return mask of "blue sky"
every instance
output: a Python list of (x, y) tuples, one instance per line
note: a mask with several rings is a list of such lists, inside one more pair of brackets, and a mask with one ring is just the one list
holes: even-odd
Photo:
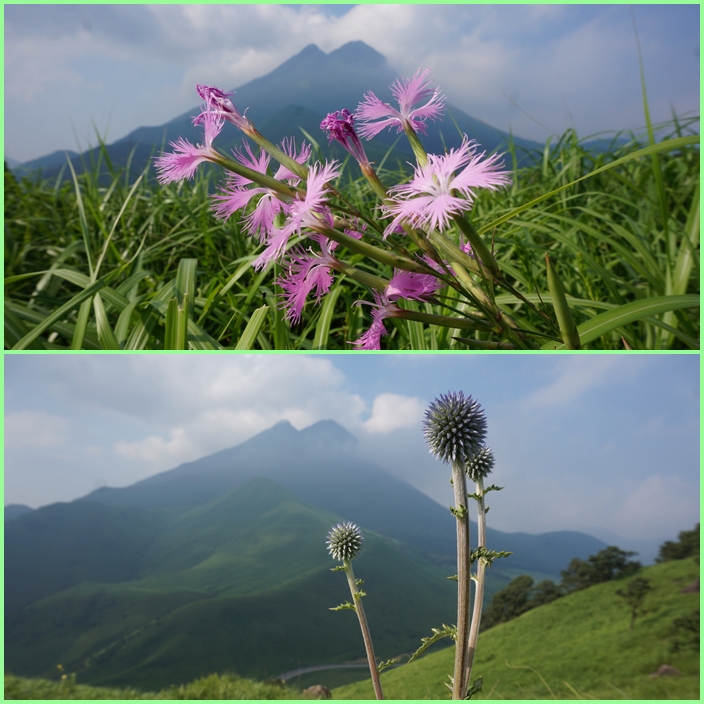
[(85, 495), (99, 486), (122, 486), (241, 442), (286, 418), (299, 430), (321, 419), (334, 419), (359, 439), (361, 451), (445, 506), (452, 503), (448, 468), (431, 458), (423, 442), (421, 424), (424, 410), (437, 395), (459, 389), (476, 398), (486, 410), (489, 426), (488, 441), (498, 461), (492, 480), (506, 489), (492, 498), (492, 525), (502, 530), (535, 533), (566, 529), (584, 531), (625, 548), (650, 548), (696, 524), (699, 514), (699, 356), (687, 354), (509, 355), (463, 354), (321, 355), (303, 354), (248, 355), (193, 354), (5, 355), (5, 503), (23, 503), (36, 507)]
[(384, 55), (401, 75), (411, 76), (420, 66), (428, 66), (450, 102), (477, 118), (515, 134), (541, 141), (574, 126), (582, 137), (603, 131), (639, 129), (644, 123), (637, 50), (633, 22), (635, 18), (643, 56), (652, 120), (670, 120), (672, 109), (680, 116), (699, 113), (699, 4), (634, 5), (607, 5), (483, 5), (479, 4), (253, 5), (228, 3), (217, 5), (89, 5), (5, 5), (5, 154), (23, 162), (62, 149), (83, 149), (96, 142), (95, 129), (110, 142), (143, 125), (160, 125), (196, 106), (194, 83), (214, 84), (231, 90), (269, 72), (312, 42), (328, 53), (349, 41), (362, 40)]

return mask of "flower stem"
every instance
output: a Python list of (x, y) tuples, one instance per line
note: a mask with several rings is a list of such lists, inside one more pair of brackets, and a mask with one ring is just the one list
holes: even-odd
[(343, 562), (344, 570), (347, 577), (355, 608), (360, 624), (367, 655), (372, 680), (377, 701), (384, 698), (380, 682), (378, 668), (377, 666), (370, 633), (364, 610), (350, 560), (346, 559)]
[[(469, 635), (468, 656), (466, 671), (466, 684), (471, 685), (471, 674), (478, 636), (482, 611), (486, 564), (484, 558), (479, 557), (477, 561), (477, 574), (475, 596), (471, 626)], [(484, 500), (484, 491), (483, 480), (480, 476), (476, 481), (476, 490), (478, 510), (477, 522), (478, 526), (478, 548), (486, 548), (486, 512)]]
[(465, 504), (467, 497), (466, 482), (463, 465), (455, 460), (452, 464), (452, 477), (455, 501), (455, 515), (457, 522), (457, 560), (458, 594), (457, 634), (452, 699), (464, 699), (466, 689), (466, 675), (468, 636), (470, 616), (469, 610), (470, 596), (470, 531), (468, 514)]

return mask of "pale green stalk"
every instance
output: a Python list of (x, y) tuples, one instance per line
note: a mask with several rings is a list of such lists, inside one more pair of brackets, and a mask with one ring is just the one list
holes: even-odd
[(468, 513), (465, 503), (467, 499), (467, 493), (464, 469), (461, 463), (454, 461), (452, 465), (452, 479), (455, 502), (454, 514), (457, 522), (457, 571), (458, 587), (457, 634), (452, 695), (453, 700), (464, 699), (467, 687), (466, 673), (468, 649), (468, 636), (470, 617), (469, 609), (470, 599), (470, 530)]
[[(466, 680), (468, 687), (471, 682), (471, 674), (480, 626), (481, 617), (482, 613), (486, 563), (484, 557), (478, 557), (475, 595), (468, 647), (468, 657), (466, 671)], [(483, 480), (480, 476), (476, 481), (476, 491), (478, 510), (477, 518), (478, 530), (478, 548), (486, 548), (486, 512), (484, 500), (484, 491)]]
[(362, 633), (369, 664), (370, 672), (374, 688), (376, 699), (379, 700), (384, 699), (382, 690), (371, 637), (362, 602), (362, 595), (357, 588), (357, 585), (350, 559), (346, 559), (342, 561), (347, 578), (354, 604), (354, 609), (358, 617)]

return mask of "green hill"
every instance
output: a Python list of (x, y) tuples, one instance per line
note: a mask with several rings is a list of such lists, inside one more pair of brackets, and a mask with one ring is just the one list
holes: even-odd
[[(483, 691), (476, 699), (700, 699), (699, 652), (693, 648), (671, 653), (673, 619), (691, 614), (699, 608), (699, 592), (682, 594), (682, 589), (699, 577), (699, 566), (690, 558), (660, 564), (643, 569), (639, 575), (649, 580), (653, 589), (644, 599), (645, 615), (637, 619), (633, 630), (629, 630), (630, 616), (624, 601), (614, 593), (629, 580), (613, 581), (593, 586), (526, 613), (514, 620), (480, 634), (473, 677), (483, 676)], [(445, 648), (408, 665), (384, 672), (381, 677), (385, 696), (390, 699), (449, 699), (449, 693), (444, 684), (453, 668), (454, 648)], [(371, 681), (366, 680), (333, 690), (334, 699), (373, 699)], [(664, 663), (676, 668), (681, 674), (672, 676), (650, 677)]]
[[(59, 662), (82, 683), (135, 686), (148, 689), (183, 683), (216, 671), (265, 678), (302, 666), (335, 663), (365, 656), (355, 615), (328, 611), (349, 597), (345, 579), (329, 570), (334, 565), (325, 549), (325, 535), (339, 517), (308, 505), (270, 480), (256, 479), (207, 504), (184, 511), (104, 506), (90, 502), (76, 502), (80, 514), (70, 512), (64, 522), (52, 521), (56, 531), (50, 546), (35, 554), (33, 578), (31, 556), (22, 557), (22, 541), (14, 540), (11, 554), (6, 553), (6, 579), (10, 580), (17, 564), (23, 565), (27, 585), (46, 577), (45, 593), (30, 604), (21, 601), (22, 583), (12, 585), (13, 606), (5, 611), (5, 668), (17, 676), (54, 677)], [(455, 586), (439, 568), (396, 541), (368, 532), (356, 568), (369, 594), (365, 602), (379, 657), (388, 658), (410, 650), (435, 622), (452, 618)], [(44, 519), (42, 509), (7, 525), (30, 535)], [(85, 564), (117, 562), (112, 571), (85, 568)], [(53, 569), (60, 573), (61, 561), (72, 561), (62, 578), (48, 579)], [(97, 534), (112, 537), (103, 556)], [(65, 540), (70, 550), (58, 549)]]

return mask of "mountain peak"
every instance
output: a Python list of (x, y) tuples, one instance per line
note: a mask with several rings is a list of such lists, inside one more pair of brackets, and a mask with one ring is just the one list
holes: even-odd
[(386, 58), (381, 54), (361, 40), (349, 42), (328, 54), (328, 59), (333, 59), (347, 64), (352, 63), (355, 65), (363, 64), (367, 67), (386, 65)]

